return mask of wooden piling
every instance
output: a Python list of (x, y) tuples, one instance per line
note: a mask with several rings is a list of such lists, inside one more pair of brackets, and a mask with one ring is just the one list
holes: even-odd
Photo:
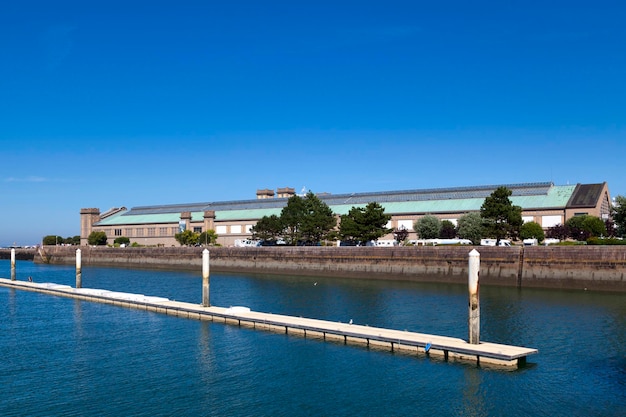
[(82, 288), (82, 275), (81, 266), (82, 262), (81, 255), (81, 250), (77, 248), (76, 253), (76, 288)]
[(11, 251), (11, 280), (14, 281), (16, 280), (16, 263), (15, 248), (12, 248)]
[(202, 285), (202, 304), (205, 308), (210, 306), (209, 291), (209, 284), (210, 286), (209, 277), (210, 273), (209, 268), (209, 253), (208, 249), (204, 249), (202, 253), (202, 278), (203, 276)]
[(468, 282), (469, 298), (469, 315), (468, 319), (469, 335), (468, 343), (472, 344), (480, 344), (480, 315), (479, 292), (480, 257), (480, 255), (478, 251), (474, 249), (469, 254)]

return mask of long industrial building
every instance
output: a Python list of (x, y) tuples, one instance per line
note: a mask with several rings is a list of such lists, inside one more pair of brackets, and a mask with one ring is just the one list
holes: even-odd
[[(347, 214), (352, 207), (363, 207), (371, 202), (378, 202), (392, 218), (388, 226), (393, 229), (404, 228), (410, 231), (409, 239), (417, 238), (413, 228), (415, 221), (427, 214), (456, 223), (459, 217), (470, 212), (478, 212), (486, 197), (502, 185), (512, 190), (511, 200), (513, 204), (521, 207), (524, 222), (537, 221), (544, 229), (563, 223), (573, 216), (586, 214), (608, 219), (611, 211), (611, 201), (607, 183), (564, 185), (555, 185), (549, 181), (541, 183), (511, 184), (397, 191), (342, 194), (318, 194), (319, 198), (327, 204), (337, 216)], [(178, 246), (174, 235), (182, 230), (201, 232), (213, 229), (218, 235), (218, 243), (224, 246), (234, 245), (235, 241), (251, 237), (250, 229), (262, 216), (279, 215), (289, 197), (295, 195), (294, 188), (280, 188), (275, 191), (266, 189), (258, 190), (255, 199), (181, 204), (113, 208), (102, 213), (99, 208), (81, 208), (81, 245), (87, 245), (87, 239), (92, 231), (105, 231), (110, 245), (118, 237), (124, 236), (140, 245), (161, 246)], [(393, 239), (392, 234), (383, 239)]]

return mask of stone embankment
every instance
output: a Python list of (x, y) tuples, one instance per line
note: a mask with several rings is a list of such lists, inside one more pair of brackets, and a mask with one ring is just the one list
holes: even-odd
[[(16, 251), (15, 256), (16, 260), (33, 260), (34, 256), (37, 250), (33, 248), (16, 248), (15, 251)], [(0, 259), (11, 259), (11, 249), (2, 248), (4, 249), (0, 249)]]
[[(460, 246), (441, 246), (437, 247), (279, 247), (235, 248), (219, 247), (209, 248), (211, 271), (346, 277), (362, 279), (379, 279), (433, 282), (467, 283), (468, 269), (468, 254), (473, 249), (477, 249), (481, 255), (480, 283), (484, 285), (496, 285), (526, 288), (554, 288), (626, 292), (626, 247), (622, 246), (476, 247)], [(201, 271), (202, 253), (203, 248), (115, 248), (82, 246), (82, 266), (108, 266), (130, 268), (184, 269)], [(45, 246), (44, 251), (45, 261), (54, 264), (75, 264), (76, 247)], [(38, 252), (34, 257), (35, 262), (45, 262)]]

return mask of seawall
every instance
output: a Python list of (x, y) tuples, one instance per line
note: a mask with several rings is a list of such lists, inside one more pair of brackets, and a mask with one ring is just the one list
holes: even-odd
[[(495, 285), (525, 288), (553, 288), (626, 292), (626, 247), (618, 246), (480, 247), (456, 246), (440, 246), (436, 247), (270, 247), (248, 248), (217, 247), (209, 248), (211, 271), (328, 276), (364, 279), (378, 279), (434, 282), (467, 283), (468, 267), (468, 254), (473, 249), (478, 250), (481, 256), (480, 281), (482, 285)], [(129, 268), (184, 269), (201, 271), (202, 248), (171, 247), (167, 248), (114, 248), (81, 246), (82, 266), (109, 266)], [(76, 247), (45, 246), (44, 251), (48, 262), (52, 264), (75, 264)], [(45, 262), (37, 253), (33, 260), (40, 263)]]
[[(16, 260), (33, 260), (36, 253), (36, 249), (32, 248), (16, 248), (15, 251), (15, 256)], [(11, 259), (11, 249), (0, 249), (0, 259)]]

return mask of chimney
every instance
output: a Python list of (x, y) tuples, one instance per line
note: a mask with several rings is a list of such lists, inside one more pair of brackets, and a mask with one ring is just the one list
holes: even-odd
[(274, 198), (274, 192), (273, 190), (265, 189), (260, 189), (256, 191), (257, 199), (263, 199)]
[(285, 188), (280, 188), (277, 190), (277, 194), (278, 198), (289, 198), (295, 195), (295, 190), (294, 188), (284, 187)]

